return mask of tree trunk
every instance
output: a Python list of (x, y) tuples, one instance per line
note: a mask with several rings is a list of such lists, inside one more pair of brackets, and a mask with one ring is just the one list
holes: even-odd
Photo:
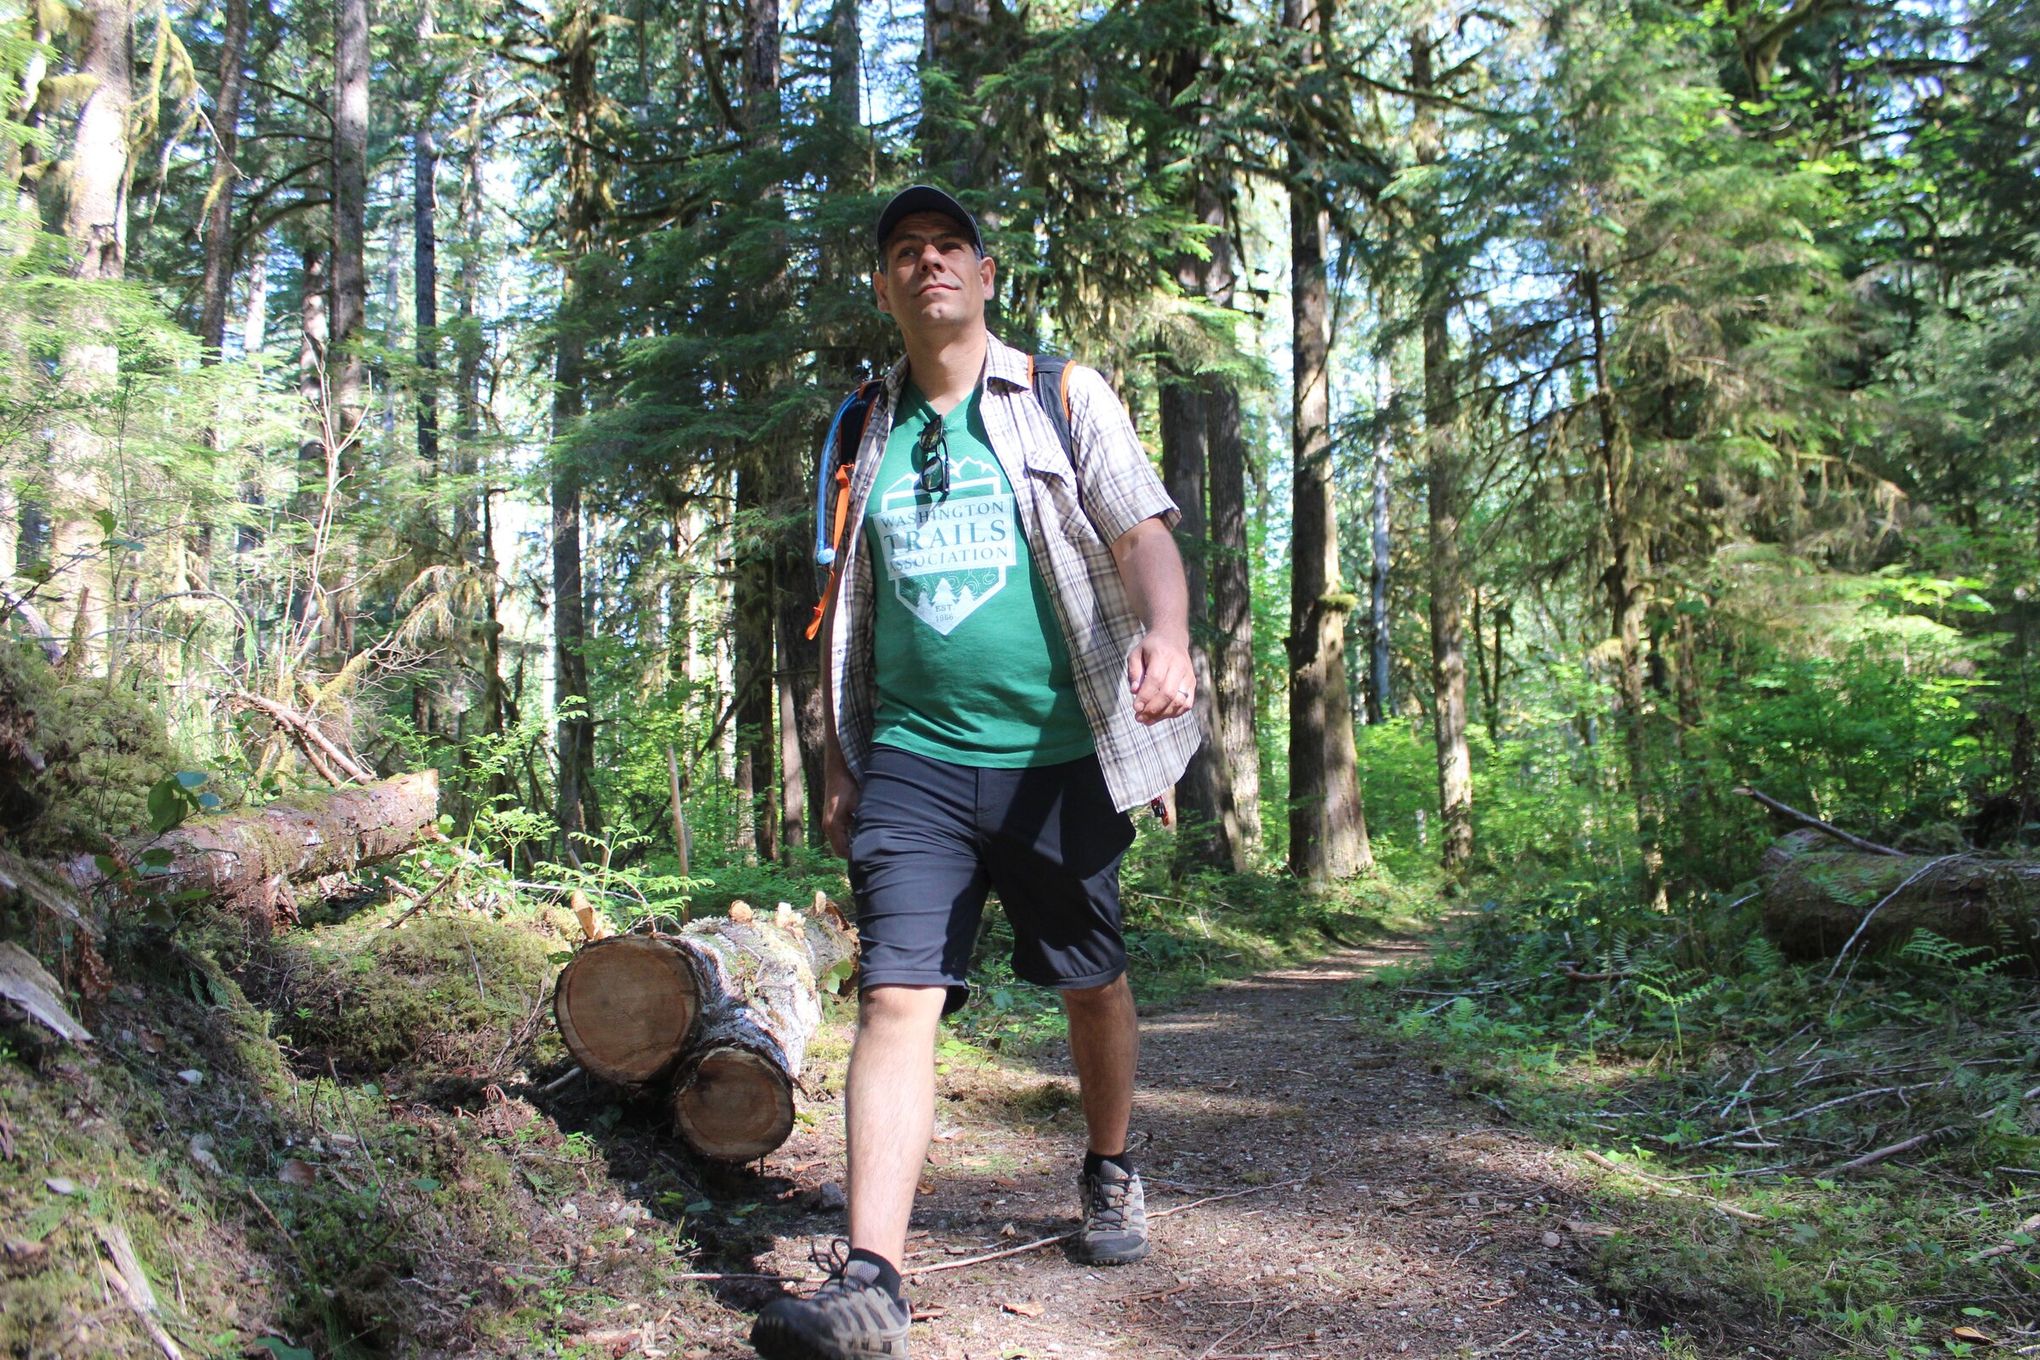
[(1782, 837), (1765, 852), (1761, 865), (1763, 930), (1785, 953), (1796, 958), (1832, 958), (1862, 929), (1852, 952), (1874, 952), (1904, 945), (1921, 929), (1961, 946), (2013, 954), (2031, 964), (2040, 963), (2040, 861), (1988, 858), (1973, 854), (1937, 857), (1877, 855), (1842, 844), (1810, 827)]
[(1209, 553), (1212, 607), (1211, 688), (1217, 711), (1218, 738), (1231, 777), (1242, 850), (1250, 855), (1262, 842), (1260, 759), (1256, 726), (1257, 693), (1254, 672), (1251, 578), (1246, 510), (1247, 458), (1237, 386), (1223, 378), (1213, 385), (1209, 398), (1208, 490), (1211, 516)]
[(568, 441), (584, 408), (585, 344), (577, 311), (585, 286), (582, 272), (595, 247), (601, 191), (593, 157), (597, 139), (596, 53), (601, 19), (594, 5), (583, 0), (562, 11), (557, 38), (564, 119), (566, 178), (562, 231), (566, 254), (560, 309), (562, 323), (555, 345), (552, 414), (552, 464), (550, 484), (556, 726), (559, 774), (555, 808), (565, 858), (577, 863), (581, 836), (600, 836), (602, 824), (593, 788), (595, 727), (590, 704), (586, 657), (587, 636), (581, 538), (581, 470)]
[[(437, 110), (428, 103), (421, 111), (413, 142), (414, 311), (416, 356), (420, 372), (416, 395), (417, 459), (426, 476), (439, 473), (438, 354), (437, 192), (438, 150), (433, 125)], [(429, 0), (422, 5), (418, 28), (421, 50), (429, 50), (436, 30), (432, 5)]]
[(248, 0), (226, 0), (219, 85), (212, 122), (216, 151), (206, 211), (200, 335), (203, 362), (217, 362), (224, 342), (227, 306), (233, 278), (233, 189), (238, 176), (236, 158), (249, 22)]
[[(282, 800), (253, 810), (217, 816), (195, 816), (166, 834), (137, 843), (125, 857), (132, 863), (144, 850), (167, 849), (172, 857), (168, 867), (150, 879), (151, 887), (165, 893), (196, 891), (265, 933), (297, 916), (292, 886), (405, 854), (434, 831), (438, 809), (437, 772), (427, 770), (305, 798)], [(93, 856), (81, 856), (63, 866), (66, 879), (83, 891), (103, 886), (108, 880)]]
[[(1293, 133), (1290, 194), (1293, 331), (1293, 528), (1291, 632), (1287, 642), (1290, 670), (1290, 869), (1313, 885), (1345, 878), (1372, 867), (1359, 786), (1344, 654), (1344, 618), (1355, 602), (1340, 583), (1329, 410), (1327, 244), (1330, 217), (1315, 187), (1310, 138)], [(1321, 60), (1334, 0), (1288, 0), (1284, 23), (1310, 34), (1314, 60)]]
[[(88, 303), (76, 320), (78, 339), (65, 345), (59, 361), (65, 387), (82, 409), (59, 422), (52, 441), (54, 487), (51, 556), (64, 584), (50, 611), (50, 622), (75, 666), (88, 671), (106, 654), (105, 630), (113, 578), (105, 542), (110, 536), (95, 518), (109, 507), (103, 441), (93, 424), (92, 408), (109, 397), (117, 380), (119, 351), (105, 340), (112, 328)], [(132, 100), (132, 26), (128, 0), (88, 0), (83, 7), (76, 70), (90, 85), (77, 120), (63, 227), (76, 261), (72, 276), (86, 282), (115, 282), (124, 277), (127, 228), (128, 122)]]
[[(1210, 411), (1204, 381), (1178, 364), (1166, 363), (1160, 403), (1164, 485), (1183, 515), (1176, 532), (1185, 545), (1184, 564), (1188, 594), (1191, 655), (1195, 672), (1195, 709), (1204, 739), (1177, 784), (1177, 813), (1180, 823), (1175, 859), (1178, 871), (1207, 867), (1235, 873), (1245, 872), (1247, 863), (1218, 725), (1219, 717), (1212, 676), (1205, 508), (1205, 485)], [(1179, 275), (1196, 271), (1194, 261), (1181, 265)]]
[(1369, 724), (1381, 724), (1395, 711), (1392, 692), (1392, 662), (1389, 596), (1391, 561), (1391, 498), (1393, 463), (1393, 431), (1385, 415), (1393, 393), (1386, 358), (1379, 361), (1377, 380), (1377, 408), (1381, 413), (1371, 464), (1371, 484), (1369, 682), (1366, 699), (1366, 714)]
[(460, 202), (461, 234), (464, 248), (460, 256), (457, 287), (459, 328), (455, 357), (459, 436), (454, 470), (463, 482), (455, 503), (453, 526), (455, 542), (467, 561), (481, 556), (473, 541), (482, 517), (484, 491), (472, 485), (480, 469), (479, 443), (483, 424), (481, 378), (483, 347), (478, 309), (481, 286), (481, 261), (484, 233), (482, 176), (486, 153), (482, 113), (486, 95), (479, 74), (470, 77), (467, 93), (469, 108), (463, 148), (465, 163)]
[(369, 103), (369, 0), (335, 0), (331, 248), (333, 264), (332, 352), (337, 369), (331, 376), (337, 430), (344, 446), (350, 447), (358, 436), (366, 405), (366, 367), (362, 349), (367, 284), (365, 266), (365, 213)]
[[(979, 170), (985, 155), (984, 139), (975, 128), (959, 126), (954, 122), (957, 101), (948, 86), (970, 95), (974, 84), (973, 73), (990, 55), (991, 0), (926, 0), (924, 7), (924, 43), (921, 74), (922, 118), (916, 135), (923, 165), (937, 182), (953, 189), (983, 183)], [(952, 120), (947, 127), (938, 119), (945, 115)], [(1033, 324), (1030, 317), (1021, 324)]]
[(1634, 456), (1631, 436), (1610, 384), (1601, 277), (1590, 256), (1580, 274), (1593, 340), (1594, 404), (1599, 422), (1599, 487), (1608, 545), (1608, 561), (1603, 577), (1618, 654), (1617, 666), (1618, 718), (1624, 740), (1628, 777), (1635, 806), (1645, 902), (1660, 912), (1668, 908), (1662, 845), (1662, 816), (1650, 772), (1645, 721), (1643, 626), (1647, 595), (1638, 573), (1641, 531), (1634, 518)]
[[(1415, 204), (1424, 381), (1433, 709), (1440, 815), (1440, 862), (1449, 875), (1463, 872), (1472, 856), (1473, 832), (1463, 605), (1466, 589), (1461, 543), (1465, 477), (1455, 433), (1455, 401), (1448, 326), (1450, 287), (1437, 206), (1427, 191)], [(1411, 136), (1418, 166), (1433, 166), (1443, 157), (1442, 135), (1434, 108), (1419, 98)], [(1433, 43), (1427, 26), (1411, 31), (1411, 84), (1420, 95), (1433, 89)]]

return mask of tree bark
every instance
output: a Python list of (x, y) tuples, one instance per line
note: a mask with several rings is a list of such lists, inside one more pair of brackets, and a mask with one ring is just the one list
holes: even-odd
[[(152, 889), (165, 892), (197, 891), (259, 930), (270, 931), (281, 921), (296, 921), (294, 885), (385, 860), (410, 850), (434, 831), (438, 808), (437, 772), (427, 770), (310, 797), (283, 800), (246, 812), (194, 817), (170, 832), (133, 846), (125, 857), (132, 863), (147, 849), (167, 849), (173, 857), (166, 868), (148, 879)], [(81, 856), (64, 865), (64, 876), (77, 888), (88, 891), (106, 885), (107, 879), (92, 856)]]
[(1369, 682), (1366, 695), (1366, 718), (1370, 725), (1382, 724), (1393, 712), (1391, 630), (1389, 600), (1391, 561), (1391, 500), (1393, 461), (1393, 434), (1386, 415), (1392, 394), (1387, 359), (1379, 360), (1376, 386), (1378, 410), (1381, 414), (1371, 461)]
[[(54, 481), (52, 559), (66, 586), (50, 609), (50, 621), (74, 666), (90, 671), (106, 653), (105, 632), (113, 577), (105, 532), (95, 517), (109, 507), (102, 440), (92, 425), (92, 407), (109, 396), (118, 376), (118, 348), (100, 337), (112, 329), (89, 305), (76, 320), (78, 339), (65, 345), (59, 361), (64, 383), (83, 409), (61, 420), (52, 443)], [(132, 101), (132, 24), (128, 0), (88, 0), (83, 7), (76, 71), (90, 85), (77, 120), (63, 228), (76, 260), (73, 276), (83, 281), (114, 282), (124, 278), (127, 229), (128, 123)]]
[[(438, 399), (439, 341), (438, 337), (437, 200), (438, 148), (433, 126), (437, 111), (429, 101), (421, 110), (413, 141), (413, 223), (415, 348), (420, 372), (416, 397), (417, 458), (423, 472), (429, 476), (440, 472)], [(427, 0), (421, 7), (418, 29), (421, 51), (428, 50), (436, 32), (433, 5)]]
[[(1290, 871), (1313, 885), (1343, 879), (1372, 867), (1359, 786), (1344, 654), (1344, 617), (1355, 602), (1340, 583), (1329, 410), (1327, 244), (1330, 217), (1316, 187), (1312, 140), (1300, 130), (1292, 133), (1290, 189), (1292, 305), (1293, 421), (1292, 595), (1288, 646), (1291, 732), (1290, 753)], [(1309, 35), (1312, 60), (1322, 60), (1334, 0), (1288, 0), (1284, 23)]]
[(1260, 756), (1257, 733), (1250, 564), (1246, 514), (1247, 458), (1237, 385), (1222, 379), (1211, 388), (1209, 399), (1208, 491), (1211, 515), (1209, 558), (1212, 603), (1211, 688), (1217, 712), (1218, 739), (1230, 774), (1242, 848), (1249, 854), (1261, 844), (1263, 832), (1260, 805)]

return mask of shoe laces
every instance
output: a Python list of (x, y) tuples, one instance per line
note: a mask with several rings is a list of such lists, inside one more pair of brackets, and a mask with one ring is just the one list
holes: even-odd
[(1090, 1218), (1097, 1225), (1110, 1231), (1125, 1227), (1132, 1179), (1108, 1179), (1102, 1175), (1086, 1177), (1089, 1182)]
[(811, 1243), (808, 1254), (811, 1265), (821, 1269), (827, 1277), (817, 1290), (815, 1295), (856, 1293), (875, 1289), (882, 1293), (887, 1292), (876, 1281), (860, 1279), (849, 1274), (850, 1258), (850, 1245), (847, 1238), (837, 1237), (829, 1240), (825, 1246)]

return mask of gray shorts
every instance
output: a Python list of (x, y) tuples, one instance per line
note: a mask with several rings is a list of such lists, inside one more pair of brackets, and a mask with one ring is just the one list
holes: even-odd
[(1106, 985), (1125, 972), (1118, 880), (1119, 861), (1135, 837), (1131, 820), (1114, 807), (1095, 755), (1063, 764), (1023, 769), (983, 769), (949, 763), (879, 745), (868, 760), (851, 829), (849, 875), (859, 917), (861, 988), (883, 985), (947, 986), (945, 1014), (959, 1008), (968, 996), (967, 972), (988, 891), (997, 891), (1013, 930), (1013, 973), (1026, 982), (1062, 990)]

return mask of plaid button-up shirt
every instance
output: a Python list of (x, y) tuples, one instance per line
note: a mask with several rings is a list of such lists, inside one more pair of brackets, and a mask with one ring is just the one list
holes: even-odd
[[(1127, 658), (1145, 631), (1129, 602), (1110, 544), (1133, 526), (1158, 515), (1172, 528), (1181, 515), (1154, 472), (1116, 395), (1096, 371), (1071, 364), (1066, 376), (1073, 450), (1069, 456), (1032, 389), (1030, 357), (990, 336), (981, 409), (993, 451), (1013, 489), (1024, 532), (1066, 640), (1076, 693), (1091, 728), (1100, 764), (1116, 806), (1127, 811), (1147, 803), (1176, 783), (1199, 741), (1194, 713), (1146, 726), (1136, 720), (1127, 680)], [(870, 750), (876, 692), (871, 599), (873, 570), (863, 531), (865, 511), (907, 374), (905, 359), (894, 366), (870, 409), (856, 460), (829, 637), (832, 719), (846, 765), (860, 783)]]

